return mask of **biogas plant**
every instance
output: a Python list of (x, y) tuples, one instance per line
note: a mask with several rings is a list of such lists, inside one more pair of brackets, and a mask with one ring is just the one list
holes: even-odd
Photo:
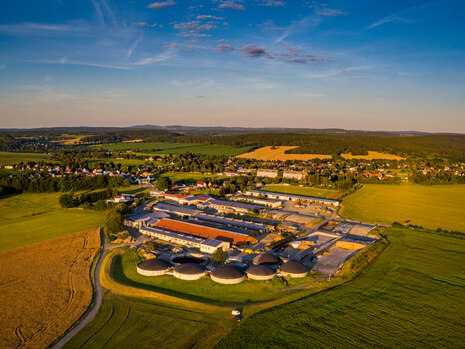
[(376, 226), (337, 219), (334, 207), (338, 206), (338, 201), (307, 197), (264, 192), (257, 196), (257, 192), (253, 191), (221, 201), (206, 195), (189, 195), (154, 192), (155, 200), (152, 206), (147, 206), (143, 212), (126, 217), (125, 224), (130, 230), (137, 231), (145, 240), (140, 251), (145, 260), (137, 264), (137, 273), (149, 277), (157, 277), (167, 275), (186, 281), (208, 278), (219, 284), (237, 284), (246, 280), (267, 281), (277, 277), (287, 284), (287, 278), (305, 278), (311, 271), (330, 276), (336, 275), (343, 263), (377, 239), (369, 233)]

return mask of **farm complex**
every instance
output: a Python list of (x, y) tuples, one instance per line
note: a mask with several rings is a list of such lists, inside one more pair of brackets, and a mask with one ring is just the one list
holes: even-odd
[[(145, 260), (137, 264), (137, 272), (141, 275), (152, 277), (170, 276), (182, 280), (197, 280), (203, 277), (209, 277), (217, 284), (237, 284), (247, 280), (266, 281), (277, 277), (282, 283), (287, 284), (289, 279), (305, 278), (310, 272), (333, 277), (347, 260), (378, 239), (369, 232), (375, 227), (368, 224), (349, 222), (335, 218), (334, 209), (340, 203), (336, 200), (258, 191), (248, 191), (243, 195), (231, 196), (229, 200), (218, 200), (208, 196), (182, 195), (158, 193), (142, 212), (126, 217), (125, 222), (129, 229), (133, 229), (149, 244), (145, 244)], [(218, 251), (223, 253), (220, 261), (217, 257)]]

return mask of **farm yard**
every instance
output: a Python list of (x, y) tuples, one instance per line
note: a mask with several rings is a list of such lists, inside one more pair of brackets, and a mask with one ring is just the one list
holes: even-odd
[(58, 199), (62, 193), (22, 193), (24, 194), (11, 195), (0, 199), (0, 209), (2, 213), (0, 217), (0, 251), (14, 248), (57, 237), (103, 226), (105, 212), (79, 209), (64, 209), (59, 206)]
[(353, 194), (345, 198), (342, 203), (343, 207), (341, 214), (352, 219), (370, 222), (379, 222), (389, 224), (396, 222), (404, 223), (408, 219), (413, 224), (434, 230), (438, 228), (465, 232), (464, 208), (465, 204), (465, 185), (437, 185), (431, 186), (409, 185), (386, 185), (364, 184), (362, 188)]
[(465, 239), (448, 234), (390, 228), (386, 233), (389, 243), (373, 264), (362, 272), (360, 276), (341, 286), (286, 304), (252, 315), (220, 342), (217, 348), (239, 348), (248, 347), (247, 343), (253, 343), (256, 348), (286, 347), (291, 348), (326, 347), (338, 348), (357, 347), (426, 347), (437, 344), (444, 348), (456, 348), (458, 344), (465, 342), (465, 304), (463, 300), (465, 296)]
[(273, 192), (297, 195), (316, 197), (323, 198), (336, 199), (344, 193), (335, 190), (323, 188), (309, 187), (302, 187), (287, 185), (281, 185), (268, 185), (264, 188), (261, 189), (261, 190)]
[[(332, 155), (318, 154), (290, 154), (284, 153), (288, 150), (295, 149), (299, 146), (282, 146), (274, 147), (269, 146), (265, 147), (259, 148), (251, 152), (245, 153), (236, 157), (242, 158), (253, 159), (265, 161), (277, 161), (296, 160), (305, 161), (315, 159), (331, 159)], [(348, 159), (360, 159), (369, 160), (376, 159), (399, 160), (403, 158), (395, 155), (371, 151), (368, 151), (368, 155), (361, 155), (353, 156), (350, 154), (341, 154), (342, 157)]]
[(88, 307), (92, 298), (92, 288), (89, 278), (89, 271), (95, 255), (100, 247), (100, 238), (99, 229), (87, 231), (29, 245), (6, 251), (0, 252), (0, 304), (2, 304), (2, 315), (0, 319), (0, 347), (5, 348), (19, 347), (38, 348), (46, 348), (75, 323)]
[(203, 144), (181, 143), (150, 142), (143, 143), (120, 143), (94, 146), (105, 150), (114, 151), (131, 150), (135, 152), (139, 152), (147, 156), (156, 155), (192, 153), (197, 154), (212, 155), (235, 156), (248, 151), (251, 147), (236, 147), (225, 145), (211, 145)]

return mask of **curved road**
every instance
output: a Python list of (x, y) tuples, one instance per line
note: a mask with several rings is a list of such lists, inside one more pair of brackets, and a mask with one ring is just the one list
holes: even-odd
[(91, 309), (81, 321), (61, 338), (52, 348), (55, 349), (60, 349), (75, 335), (94, 319), (99, 310), (102, 303), (103, 295), (103, 289), (100, 283), (100, 271), (106, 250), (108, 250), (105, 243), (104, 229), (102, 227), (100, 230), (100, 234), (103, 248), (96, 265), (94, 272), (95, 299)]

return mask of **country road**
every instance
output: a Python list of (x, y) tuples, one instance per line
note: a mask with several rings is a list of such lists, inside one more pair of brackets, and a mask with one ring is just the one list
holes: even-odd
[(97, 262), (94, 273), (95, 300), (92, 307), (83, 319), (68, 332), (56, 343), (52, 347), (52, 349), (60, 349), (73, 337), (88, 324), (94, 319), (99, 310), (102, 303), (103, 295), (103, 288), (100, 283), (100, 276), (101, 268), (106, 252), (106, 251), (124, 246), (128, 246), (137, 245), (141, 241), (137, 241), (133, 243), (127, 244), (110, 246), (105, 243), (104, 228), (100, 228), (100, 233), (102, 245), (102, 251)]
[(91, 309), (81, 321), (61, 338), (52, 348), (57, 349), (62, 348), (66, 343), (89, 323), (94, 319), (99, 310), (102, 303), (103, 295), (103, 289), (100, 283), (100, 272), (101, 266), (103, 262), (106, 250), (107, 250), (105, 242), (104, 229), (101, 227), (100, 232), (101, 240), (103, 248), (96, 265), (94, 272), (94, 278), (95, 296), (94, 303)]

